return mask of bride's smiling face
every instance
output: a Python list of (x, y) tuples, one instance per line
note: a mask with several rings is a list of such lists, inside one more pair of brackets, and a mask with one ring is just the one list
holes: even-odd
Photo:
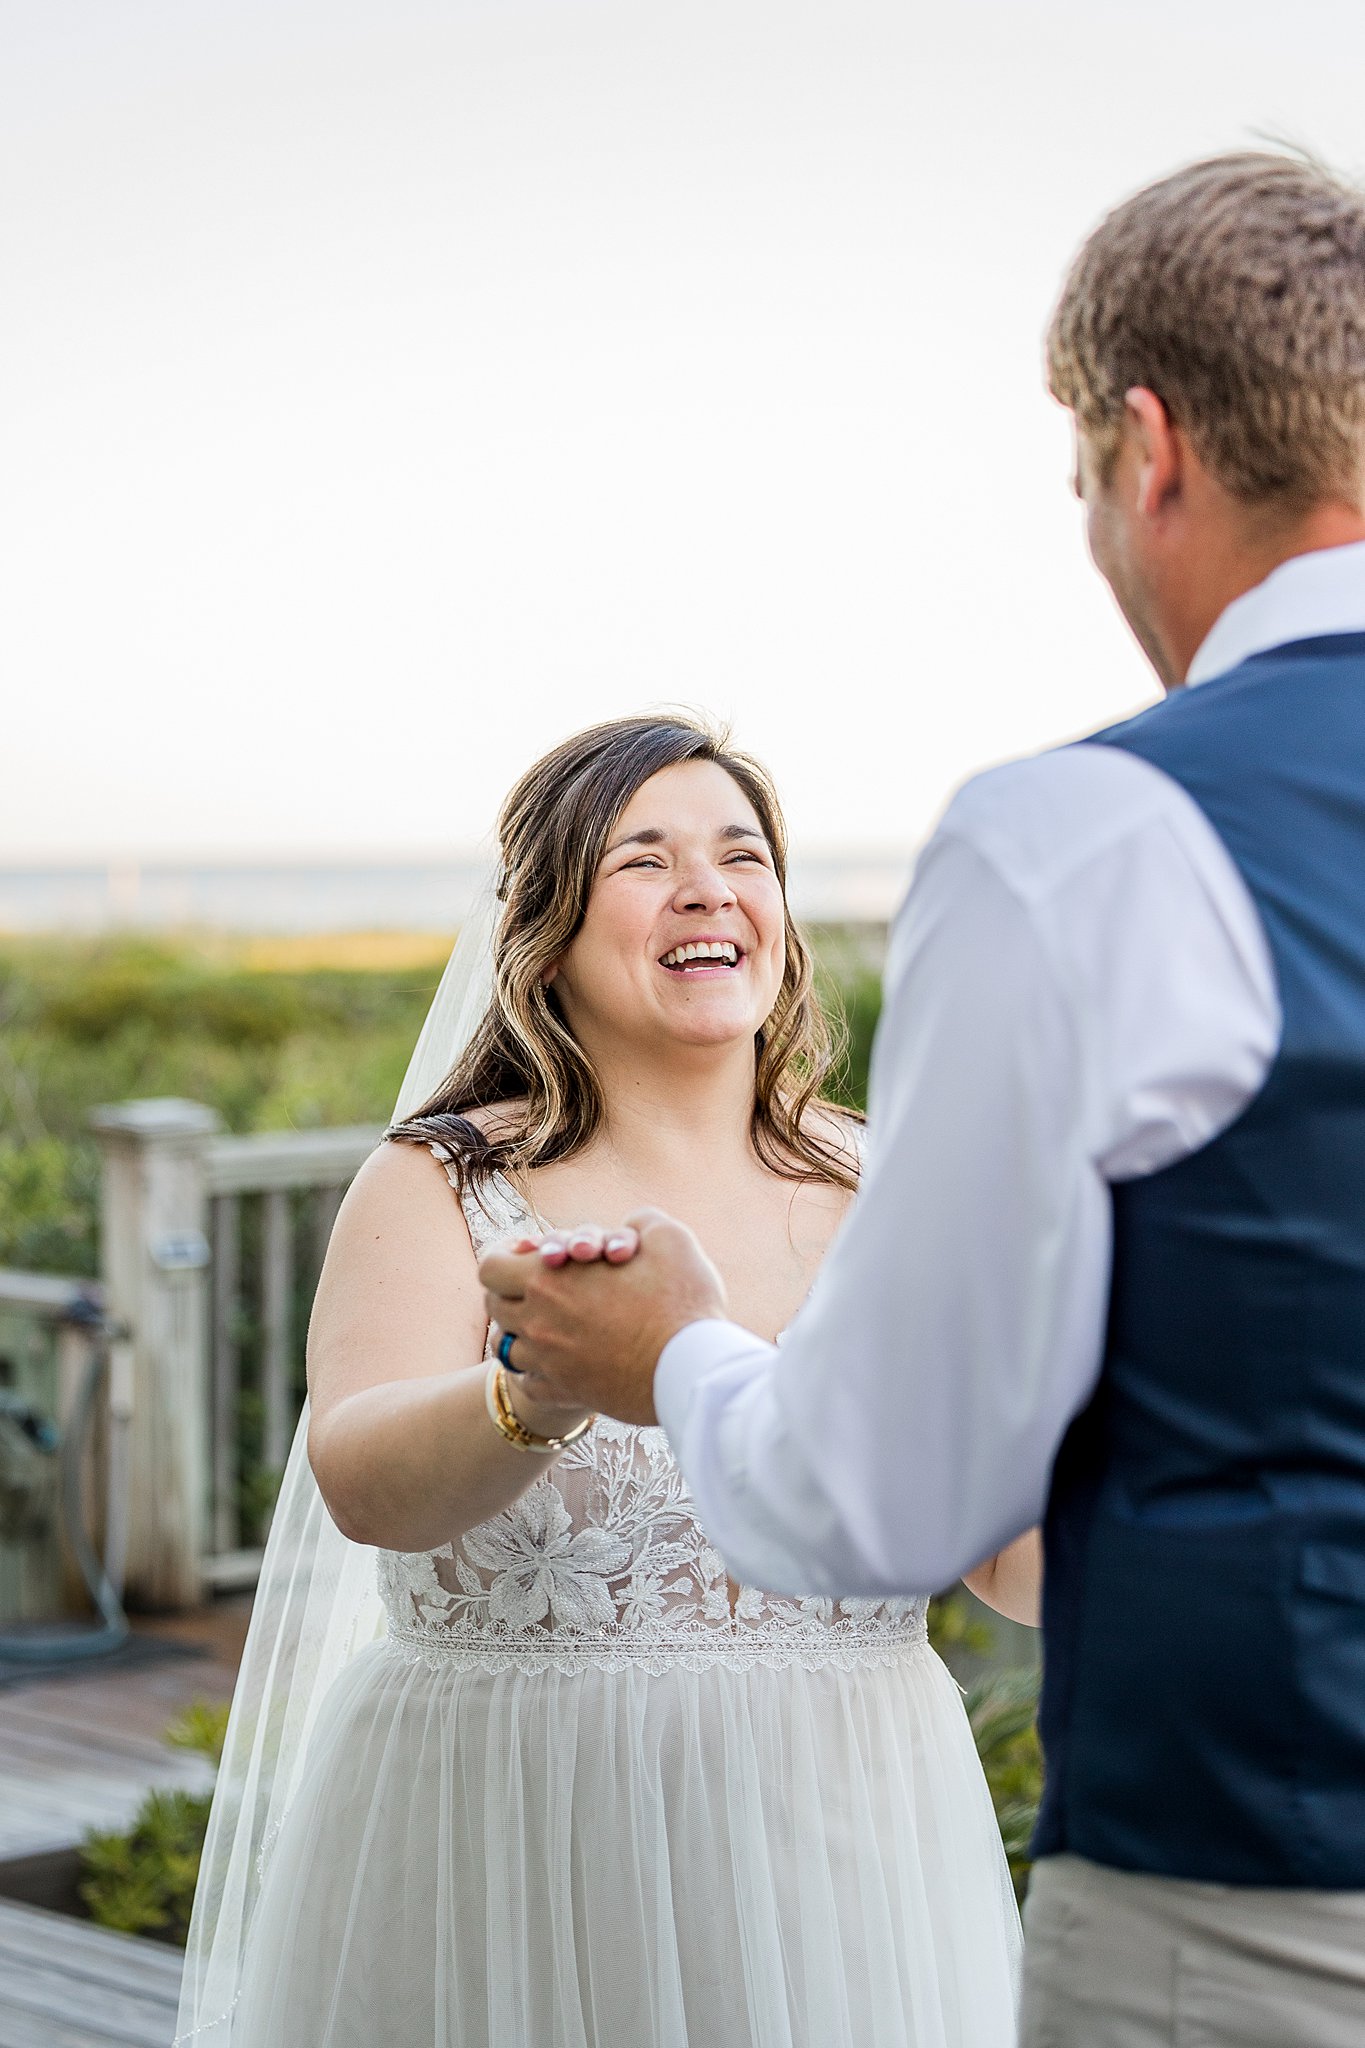
[(785, 964), (785, 905), (770, 848), (753, 805), (730, 775), (714, 762), (692, 761), (665, 768), (640, 786), (613, 829), (595, 875), (583, 924), (549, 975), (568, 1024), (583, 1045), (604, 1039), (670, 1041), (681, 1045), (718, 1046), (751, 1039), (770, 1015), (780, 990)]

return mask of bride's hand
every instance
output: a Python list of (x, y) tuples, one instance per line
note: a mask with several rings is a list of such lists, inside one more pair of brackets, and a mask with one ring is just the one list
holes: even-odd
[(582, 1225), (568, 1232), (552, 1231), (536, 1239), (521, 1239), (509, 1248), (518, 1251), (538, 1250), (544, 1263), (552, 1268), (571, 1263), (592, 1263), (600, 1260), (616, 1265), (627, 1263), (639, 1249), (638, 1233), (627, 1225), (608, 1231), (596, 1225)]

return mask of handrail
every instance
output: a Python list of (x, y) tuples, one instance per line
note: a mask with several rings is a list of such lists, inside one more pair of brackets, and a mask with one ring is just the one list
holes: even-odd
[(347, 1182), (380, 1141), (383, 1127), (376, 1124), (316, 1130), (260, 1133), (210, 1137), (205, 1147), (206, 1188), (210, 1195), (253, 1193), (296, 1188), (324, 1187)]
[(73, 1308), (82, 1301), (103, 1305), (104, 1292), (100, 1283), (94, 1280), (0, 1268), (0, 1309), (17, 1309), (45, 1321), (63, 1323), (70, 1320)]

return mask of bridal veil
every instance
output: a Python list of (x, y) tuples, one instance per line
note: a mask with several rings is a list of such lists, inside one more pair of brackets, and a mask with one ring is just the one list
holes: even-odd
[[(384, 1631), (373, 1549), (349, 1541), (336, 1529), (317, 1487), (307, 1453), (309, 1409), (305, 1400), (275, 1507), (235, 1694), (203, 1854), (188, 1940), (176, 2042), (203, 2048), (228, 2048), (254, 1912), (271, 1851), (298, 1786), (319, 1706), (345, 1663)], [(394, 1109), (395, 1122), (411, 1114), (429, 1098), (454, 1065), (486, 1011), (493, 987), (493, 942), (499, 905), (491, 879), (461, 929), (417, 1041)]]

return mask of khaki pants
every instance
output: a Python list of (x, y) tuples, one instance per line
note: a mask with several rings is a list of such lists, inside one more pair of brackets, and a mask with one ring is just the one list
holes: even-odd
[(1025, 1913), (1025, 1956), (1021, 2048), (1365, 2048), (1365, 1893), (1280, 1890), (1203, 1884), (1120, 1872), (1066, 1854), (1042, 1860), (1034, 1871)]

